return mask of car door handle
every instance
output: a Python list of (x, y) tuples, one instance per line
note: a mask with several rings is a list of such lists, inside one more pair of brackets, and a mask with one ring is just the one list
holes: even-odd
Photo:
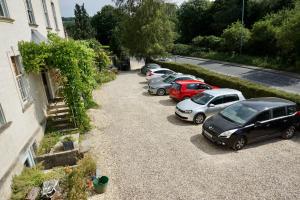
[(270, 124), (266, 124), (266, 127), (270, 127)]
[(289, 120), (283, 120), (284, 123), (288, 121)]

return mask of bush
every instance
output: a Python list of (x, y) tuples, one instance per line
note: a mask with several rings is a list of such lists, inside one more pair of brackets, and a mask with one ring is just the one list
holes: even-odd
[(54, 170), (48, 173), (44, 173), (42, 170), (41, 166), (36, 166), (38, 167), (30, 168), (25, 168), (21, 174), (19, 176), (15, 176), (13, 179), (12, 186), (12, 195), (11, 199), (14, 200), (23, 200), (32, 187), (40, 187), (44, 181), (46, 181), (52, 179), (59, 179), (63, 177), (64, 173), (62, 169), (60, 168)]
[(218, 73), (207, 70), (201, 67), (188, 64), (166, 63), (160, 62), (156, 62), (163, 67), (168, 68), (181, 73), (194, 75), (198, 77), (202, 78), (208, 83), (215, 85), (221, 86), (225, 88), (231, 88), (236, 89), (242, 91), (246, 98), (267, 97), (271, 96), (276, 97), (287, 99), (295, 102), (300, 105), (300, 95), (289, 93), (271, 88), (270, 87), (255, 83), (235, 77), (230, 76), (222, 75)]
[(79, 167), (79, 171), (80, 169), (85, 177), (91, 176), (94, 176), (96, 171), (96, 163), (92, 157), (91, 155), (85, 155), (83, 159), (81, 159), (78, 163)]
[(251, 36), (249, 29), (245, 28), (243, 24), (239, 21), (232, 24), (226, 29), (224, 31), (222, 35), (222, 38), (224, 38), (224, 44), (226, 49), (230, 51), (234, 51), (238, 52), (240, 50), (241, 42), (241, 37), (243, 38), (243, 42), (244, 46), (246, 46)]
[(175, 44), (173, 47), (172, 53), (176, 55), (189, 55), (192, 51), (192, 46), (184, 44)]
[(116, 78), (116, 74), (113, 71), (106, 69), (104, 70), (103, 70), (96, 75), (96, 80), (98, 84), (103, 84), (111, 81), (115, 79)]
[(198, 47), (202, 47), (213, 50), (216, 50), (221, 48), (223, 44), (223, 39), (219, 37), (212, 35), (208, 36), (198, 36), (193, 39), (193, 45)]
[(62, 135), (60, 132), (53, 132), (45, 134), (41, 142), (37, 152), (38, 155), (46, 154), (50, 152), (51, 148), (55, 146), (54, 145), (58, 142), (59, 142), (59, 140)]

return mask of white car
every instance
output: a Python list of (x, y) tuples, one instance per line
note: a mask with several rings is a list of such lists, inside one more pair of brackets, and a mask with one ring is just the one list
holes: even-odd
[(149, 69), (146, 75), (146, 80), (149, 81), (154, 78), (160, 77), (167, 74), (171, 74), (175, 73), (175, 72), (169, 69), (165, 68), (159, 68), (157, 69)]

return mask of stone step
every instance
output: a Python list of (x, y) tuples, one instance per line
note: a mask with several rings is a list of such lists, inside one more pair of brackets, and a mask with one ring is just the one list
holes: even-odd
[(60, 108), (56, 109), (52, 109), (48, 110), (48, 114), (52, 114), (65, 113), (69, 113), (70, 109), (69, 111), (69, 108)]

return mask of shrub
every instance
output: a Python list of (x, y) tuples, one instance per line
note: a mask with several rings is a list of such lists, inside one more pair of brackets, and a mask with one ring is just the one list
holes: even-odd
[(30, 168), (25, 168), (21, 174), (13, 178), (12, 187), (12, 195), (11, 199), (14, 200), (23, 200), (29, 191), (32, 187), (40, 187), (44, 181), (46, 181), (52, 179), (59, 179), (63, 177), (64, 173), (62, 169), (58, 168), (48, 173), (44, 173), (42, 170), (41, 166), (36, 166), (38, 167)]
[(184, 44), (175, 44), (173, 48), (172, 53), (176, 55), (189, 55), (192, 51), (192, 46)]
[(91, 176), (95, 175), (96, 169), (96, 163), (92, 157), (91, 155), (85, 155), (83, 159), (82, 159), (78, 162), (79, 168), (82, 172), (85, 177)]
[(53, 132), (45, 134), (42, 140), (38, 149), (37, 154), (40, 155), (49, 153), (52, 147), (58, 142), (59, 142), (59, 140), (62, 135), (60, 132)]
[(193, 39), (193, 45), (199, 47), (203, 47), (208, 49), (215, 50), (220, 49), (223, 44), (223, 39), (219, 37), (212, 35), (208, 36), (197, 36), (197, 37)]
[(243, 38), (243, 42), (244, 46), (246, 46), (251, 36), (249, 29), (245, 28), (243, 24), (239, 21), (232, 24), (226, 29), (224, 31), (222, 35), (222, 38), (224, 38), (224, 44), (226, 49), (230, 51), (238, 51), (240, 50), (241, 42), (241, 37)]
[(245, 97), (249, 98), (264, 97), (268, 97), (272, 96), (287, 99), (295, 102), (300, 105), (300, 95), (290, 93), (271, 88), (267, 86), (255, 83), (235, 77), (223, 75), (218, 73), (207, 70), (201, 67), (188, 64), (166, 63), (160, 62), (156, 62), (163, 67), (171, 69), (175, 71), (187, 74), (195, 75), (195, 76), (203, 78), (207, 82), (213, 85), (218, 85), (227, 88), (231, 88), (236, 89), (242, 91)]

